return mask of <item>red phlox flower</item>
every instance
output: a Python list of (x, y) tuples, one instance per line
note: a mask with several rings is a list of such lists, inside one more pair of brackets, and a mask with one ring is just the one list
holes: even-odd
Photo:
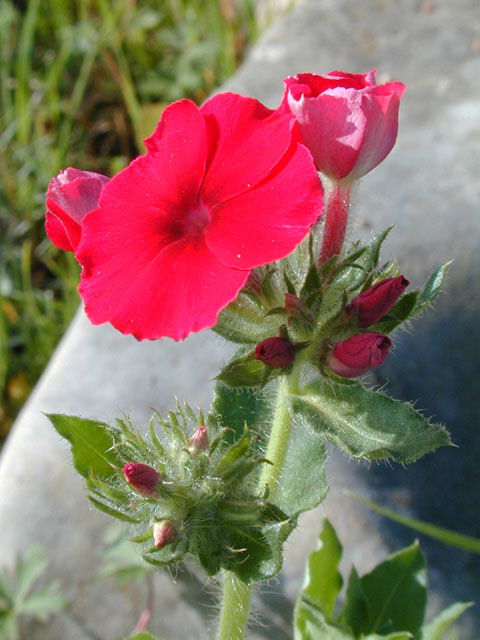
[(82, 222), (86, 214), (97, 208), (100, 195), (103, 188), (110, 178), (93, 172), (84, 171), (69, 167), (61, 172), (50, 181), (46, 196), (46, 216), (45, 225), (47, 234), (51, 241), (59, 248), (64, 250), (75, 251), (80, 239)]
[(293, 113), (302, 139), (312, 153), (317, 169), (333, 179), (358, 179), (378, 165), (391, 151), (397, 137), (399, 103), (406, 86), (398, 82), (390, 82), (383, 85), (376, 85), (375, 70), (365, 74), (355, 74), (333, 71), (326, 75), (300, 74), (284, 79), (285, 92), (280, 111)]
[(108, 321), (122, 332), (132, 334), (138, 339), (154, 339), (168, 336), (180, 341), (191, 332), (214, 326), (220, 310), (232, 301), (246, 281), (252, 268), (284, 257), (298, 245), (322, 212), (323, 191), (309, 152), (291, 132), (290, 118), (268, 109), (256, 100), (229, 93), (216, 95), (199, 108), (190, 100), (182, 100), (167, 107), (152, 136), (145, 141), (147, 151), (114, 177), (102, 191), (98, 208), (83, 220), (81, 241), (75, 256), (83, 266), (80, 290), (87, 314), (94, 325)]

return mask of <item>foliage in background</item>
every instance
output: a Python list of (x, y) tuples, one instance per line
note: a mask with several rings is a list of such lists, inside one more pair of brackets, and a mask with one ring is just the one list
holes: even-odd
[(34, 546), (23, 556), (17, 556), (14, 569), (10, 574), (5, 568), (0, 573), (0, 640), (16, 640), (20, 639), (18, 622), (21, 616), (30, 616), (44, 622), (53, 614), (65, 608), (67, 601), (60, 592), (59, 582), (55, 581), (41, 587), (34, 588), (35, 584), (48, 566), (48, 561), (41, 546)]
[(67, 166), (85, 167), (109, 175), (123, 167), (133, 156), (142, 151), (141, 139), (150, 133), (165, 104), (186, 96), (199, 104), (236, 69), (256, 34), (253, 0), (166, 0), (160, 3), (155, 0), (30, 0), (26, 2), (0, 0), (0, 440), (5, 437), (15, 416), (44, 367), (78, 305), (78, 267), (72, 255), (58, 251), (46, 240), (43, 228), (44, 195), (50, 178)]

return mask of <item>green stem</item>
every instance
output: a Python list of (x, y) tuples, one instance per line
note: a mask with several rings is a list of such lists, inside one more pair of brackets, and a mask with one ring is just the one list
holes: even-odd
[(246, 630), (252, 587), (248, 585), (238, 578), (233, 572), (225, 571), (223, 575), (223, 596), (221, 616), (217, 640), (242, 640)]
[[(288, 444), (291, 427), (291, 420), (287, 398), (290, 393), (298, 392), (298, 383), (301, 366), (296, 365), (290, 375), (282, 377), (279, 384), (274, 415), (266, 457), (273, 464), (264, 464), (262, 473), (258, 482), (257, 493), (263, 495), (266, 485), (269, 489), (269, 499), (273, 496), (277, 488)], [(233, 572), (225, 571), (223, 575), (223, 597), (220, 623), (217, 640), (243, 640), (246, 629), (252, 586), (246, 584), (236, 576)]]

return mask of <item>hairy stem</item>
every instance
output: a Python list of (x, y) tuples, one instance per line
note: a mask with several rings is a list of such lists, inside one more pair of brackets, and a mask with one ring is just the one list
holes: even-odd
[[(273, 496), (277, 488), (288, 444), (291, 427), (291, 419), (287, 399), (288, 394), (298, 390), (298, 382), (300, 367), (296, 366), (290, 375), (282, 377), (279, 384), (272, 426), (266, 457), (272, 464), (264, 464), (262, 473), (258, 483), (258, 493), (263, 495), (266, 485), (269, 490), (269, 499)], [(233, 572), (225, 571), (223, 575), (223, 596), (220, 623), (217, 640), (243, 640), (246, 629), (252, 587), (240, 580)]]
[(326, 199), (325, 224), (324, 226), (322, 243), (319, 260), (319, 265), (323, 264), (334, 256), (340, 254), (344, 241), (348, 218), (348, 214), (350, 203), (351, 182), (345, 183), (341, 181), (332, 181), (328, 183)]

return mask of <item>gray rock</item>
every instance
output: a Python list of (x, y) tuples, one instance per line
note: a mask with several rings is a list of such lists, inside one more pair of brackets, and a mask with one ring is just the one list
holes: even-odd
[[(477, 0), (421, 2), (414, 0), (365, 0), (361, 4), (340, 0), (318, 0), (301, 6), (275, 23), (254, 48), (245, 64), (224, 88), (255, 96), (273, 108), (281, 101), (283, 76), (305, 71), (324, 72), (337, 68), (360, 72), (379, 67), (378, 80), (399, 79), (409, 85), (401, 106), (400, 132), (396, 147), (386, 161), (361, 181), (351, 225), (352, 238), (358, 232), (365, 237), (395, 222), (384, 250), (385, 260), (394, 253), (412, 285), (420, 285), (435, 266), (455, 257), (444, 296), (439, 299), (436, 313), (425, 314), (408, 332), (397, 335), (395, 348), (376, 380), (397, 397), (417, 401), (417, 406), (447, 424), (459, 449), (450, 448), (428, 456), (408, 468), (374, 465), (367, 469), (331, 450), (328, 469), (331, 491), (322, 507), (305, 516), (287, 544), (285, 568), (281, 576), (258, 595), (255, 605), (263, 625), (254, 627), (249, 638), (291, 638), (291, 604), (301, 583), (305, 556), (314, 544), (324, 514), (332, 520), (345, 547), (345, 571), (353, 561), (361, 573), (368, 570), (390, 551), (413, 540), (413, 533), (377, 517), (342, 494), (345, 487), (415, 517), (480, 537), (478, 513), (480, 493), (478, 424), (480, 319), (479, 254), (480, 237), (478, 168), (480, 157), (480, 56), (478, 52), (480, 9)], [(112, 582), (90, 582), (97, 569), (108, 518), (88, 508), (84, 488), (72, 469), (67, 445), (55, 433), (41, 412), (64, 412), (110, 420), (125, 410), (140, 424), (148, 418), (150, 405), (164, 411), (172, 406), (173, 394), (207, 408), (211, 391), (210, 382), (230, 349), (208, 332), (182, 342), (137, 343), (107, 327), (91, 327), (80, 311), (21, 415), (2, 454), (0, 474), (0, 566), (12, 563), (13, 553), (41, 540), (52, 558), (48, 577), (59, 577), (73, 606), (48, 624), (25, 625), (24, 636), (32, 640), (120, 639), (131, 631), (146, 599), (145, 584), (117, 589)], [(194, 572), (183, 572), (175, 582), (166, 574), (158, 574), (155, 582), (158, 605), (150, 628), (159, 635), (175, 639), (209, 637), (212, 628), (215, 585), (205, 591)], [(430, 569), (434, 609), (458, 599), (476, 600), (480, 592), (479, 558), (422, 538)], [(477, 606), (462, 619), (461, 639), (479, 639), (480, 617)]]

